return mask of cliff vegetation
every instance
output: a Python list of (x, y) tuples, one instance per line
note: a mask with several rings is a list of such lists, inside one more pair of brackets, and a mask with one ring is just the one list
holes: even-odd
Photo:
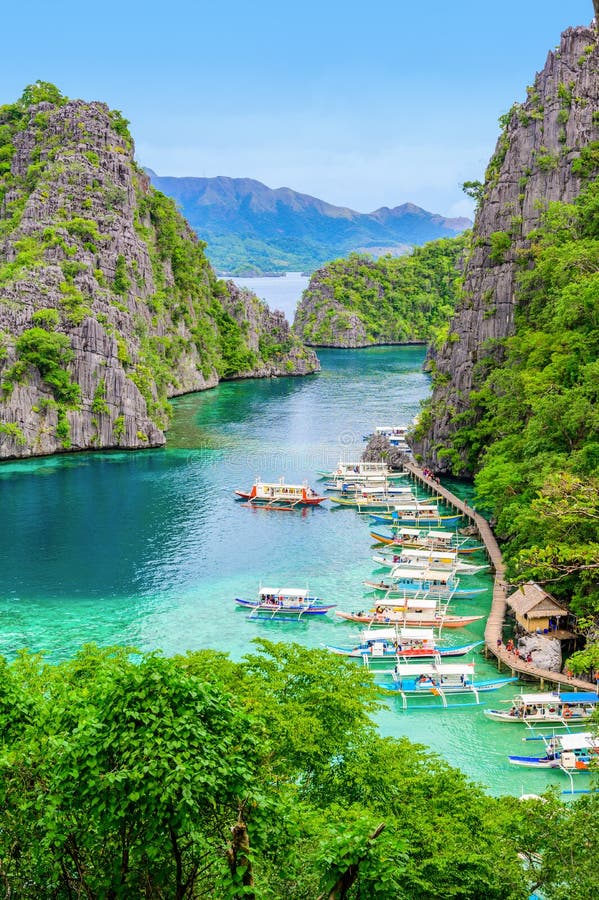
[(273, 314), (253, 295), (217, 278), (207, 259), (204, 247), (168, 198), (152, 188), (148, 178), (134, 161), (134, 146), (125, 118), (104, 104), (67, 100), (54, 85), (39, 82), (27, 88), (17, 102), (0, 107), (0, 458), (36, 455), (76, 449), (162, 445), (169, 420), (168, 397), (213, 386), (222, 378), (308, 373), (319, 367), (313, 352), (302, 348), (280, 314)]
[(460, 268), (468, 243), (468, 234), (457, 237), (437, 240), (415, 249), (411, 254), (397, 258), (386, 256), (376, 260), (366, 255), (352, 254), (347, 258), (336, 260), (314, 273), (298, 307), (293, 329), (309, 345), (320, 346), (359, 347), (377, 344), (427, 342), (442, 339), (456, 304), (461, 277)]
[(570, 605), (588, 639), (587, 648), (570, 660), (572, 670), (590, 673), (599, 670), (599, 334), (599, 102), (598, 86), (599, 56), (596, 29), (569, 29), (528, 92), (527, 103), (515, 105), (503, 119), (504, 129), (479, 194), (480, 202), (462, 296), (446, 343), (437, 354), (432, 399), (421, 415), (414, 448), (440, 471), (474, 475), (478, 500), (493, 514), (511, 581), (537, 580)]

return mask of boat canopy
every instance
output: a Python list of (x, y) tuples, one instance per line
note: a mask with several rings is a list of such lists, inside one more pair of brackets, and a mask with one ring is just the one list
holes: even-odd
[(429, 581), (446, 583), (453, 579), (453, 572), (433, 569), (418, 569), (414, 566), (405, 566), (397, 565), (391, 571), (391, 577), (396, 580), (403, 580), (412, 582), (421, 580), (428, 582)]
[(428, 532), (426, 536), (430, 538), (444, 541), (448, 541), (452, 540), (455, 536), (453, 532), (449, 532), (437, 531), (433, 530)]
[(559, 698), (560, 702), (572, 704), (582, 704), (580, 703), (589, 704), (587, 703), (596, 704), (599, 702), (599, 696), (594, 692), (559, 692)]
[(434, 641), (434, 632), (432, 628), (417, 628), (399, 627), (397, 628), (369, 629), (362, 632), (361, 639), (366, 642), (386, 640), (411, 641)]
[(395, 503), (393, 513), (411, 513), (416, 511), (420, 514), (425, 513), (439, 517), (439, 508), (435, 505), (423, 505), (421, 501), (416, 500), (412, 503), (396, 504)]
[(403, 599), (401, 604), (395, 603), (396, 604), (383, 603), (377, 604), (373, 612), (378, 612), (383, 615), (388, 612), (399, 613), (407, 609), (412, 610), (436, 610), (437, 606), (437, 601), (433, 598), (426, 598), (408, 597)]
[(434, 677), (437, 676), (459, 676), (463, 675), (472, 676), (474, 673), (474, 663), (461, 664), (449, 663), (430, 663), (410, 662), (395, 665), (394, 671), (398, 676), (407, 677), (414, 675), (418, 676), (422, 675)]
[(566, 752), (584, 749), (599, 749), (599, 740), (596, 736), (589, 732), (583, 732), (575, 734), (568, 734), (557, 736), (556, 739), (559, 743), (561, 749)]
[(402, 557), (420, 559), (428, 559), (441, 558), (450, 561), (454, 561), (457, 557), (457, 552), (450, 550), (445, 550), (441, 549), (437, 550), (424, 548), (407, 548), (400, 551)]
[(421, 533), (420, 529), (416, 528), (408, 527), (402, 527), (396, 534), (401, 535), (408, 537), (420, 537)]
[(261, 597), (266, 596), (273, 595), (277, 597), (281, 596), (295, 598), (309, 598), (309, 591), (307, 587), (302, 589), (294, 588), (271, 588), (265, 587), (260, 589), (259, 593)]

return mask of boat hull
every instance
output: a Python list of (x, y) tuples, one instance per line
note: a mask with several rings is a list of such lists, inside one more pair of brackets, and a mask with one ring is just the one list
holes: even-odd
[(336, 610), (335, 615), (345, 620), (374, 626), (405, 625), (416, 625), (426, 627), (456, 628), (466, 626), (485, 617), (481, 615), (470, 616), (436, 615), (420, 614), (413, 612), (401, 612), (385, 615), (373, 613), (368, 614), (348, 612)]
[(262, 612), (266, 615), (271, 613), (276, 616), (278, 612), (282, 615), (299, 615), (306, 616), (325, 615), (330, 610), (335, 608), (335, 604), (325, 604), (314, 600), (307, 604), (264, 603), (254, 600), (239, 598), (235, 598), (235, 602), (240, 606), (244, 608)]

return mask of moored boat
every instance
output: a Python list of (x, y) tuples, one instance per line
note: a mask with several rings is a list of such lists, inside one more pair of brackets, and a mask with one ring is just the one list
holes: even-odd
[(348, 621), (366, 624), (372, 627), (387, 627), (391, 625), (409, 625), (425, 627), (454, 628), (466, 626), (483, 618), (483, 615), (447, 615), (445, 607), (440, 607), (436, 600), (424, 597), (407, 597), (400, 603), (381, 603), (368, 610), (350, 611), (335, 610), (335, 615)]
[(253, 600), (239, 598), (235, 598), (235, 602), (240, 606), (252, 610), (252, 617), (276, 618), (324, 615), (336, 605), (327, 603), (318, 598), (311, 596), (308, 588), (282, 588), (260, 587), (258, 594), (258, 598)]
[(445, 527), (458, 525), (462, 519), (462, 514), (450, 515), (443, 515), (436, 506), (423, 506), (416, 509), (409, 507), (402, 507), (397, 504), (392, 512), (371, 515), (374, 523), (421, 526), (440, 526)]
[(441, 647), (437, 645), (433, 628), (396, 627), (383, 629), (368, 629), (362, 633), (360, 643), (350, 648), (327, 645), (328, 651), (354, 659), (360, 659), (365, 664), (375, 666), (386, 663), (394, 659), (424, 659), (464, 656), (482, 642), (477, 642), (455, 647)]
[(453, 532), (431, 530), (405, 526), (397, 526), (390, 524), (389, 531), (377, 528), (371, 529), (370, 533), (372, 538), (378, 543), (391, 547), (398, 547), (432, 549), (443, 550), (453, 548), (461, 555), (474, 553), (485, 548), (481, 545), (472, 545), (467, 538), (461, 538)]
[(440, 698), (444, 707), (447, 705), (446, 694), (470, 694), (474, 696), (476, 703), (480, 702), (478, 693), (496, 690), (518, 679), (509, 677), (475, 681), (474, 674), (474, 663), (463, 663), (459, 664), (434, 661), (433, 662), (397, 663), (387, 674), (391, 675), (392, 682), (390, 686), (386, 684), (379, 684), (383, 689), (399, 692), (406, 700), (406, 695), (417, 694)]
[(328, 498), (319, 495), (305, 483), (300, 485), (286, 484), (284, 478), (275, 483), (265, 482), (257, 477), (250, 491), (235, 490), (235, 494), (241, 499), (247, 501), (249, 505), (262, 506), (268, 508), (290, 509), (308, 506), (317, 506)]
[(331, 472), (320, 471), (318, 474), (322, 477), (332, 480), (341, 479), (347, 482), (363, 482), (367, 484), (389, 480), (397, 480), (406, 477), (407, 472), (391, 470), (385, 463), (375, 462), (365, 462), (360, 460), (356, 462), (339, 462), (337, 468)]
[[(331, 497), (331, 502), (336, 505), (351, 508), (355, 508), (360, 512), (372, 512), (376, 510), (382, 511), (387, 510), (391, 511), (397, 508), (398, 497), (390, 494), (382, 494), (380, 495), (372, 494), (367, 491), (363, 493), (346, 496)], [(401, 496), (401, 502), (417, 513), (424, 508), (428, 509), (431, 508), (425, 505), (430, 502), (427, 500), (418, 500), (412, 493)]]
[(589, 732), (571, 733), (555, 735), (545, 740), (546, 753), (542, 756), (526, 756), (512, 755), (508, 757), (510, 764), (528, 767), (546, 769), (561, 769), (569, 773), (575, 773), (588, 771), (593, 763), (599, 763), (599, 737)]
[(482, 573), (489, 569), (489, 565), (475, 565), (464, 562), (458, 558), (458, 551), (439, 551), (415, 548), (394, 548), (390, 550), (384, 550), (373, 556), (373, 560), (381, 568), (393, 569), (398, 565), (409, 567), (424, 567), (447, 571), (453, 571), (461, 575), (470, 575)]
[(588, 719), (598, 707), (599, 697), (596, 692), (571, 692), (556, 691), (552, 692), (524, 693), (518, 694), (512, 699), (510, 708), (501, 710), (489, 709), (484, 710), (485, 715), (494, 721), (512, 723), (522, 722), (527, 724), (544, 723), (553, 723), (564, 726), (568, 726)]
[(436, 597), (447, 601), (455, 597), (464, 599), (476, 597), (487, 592), (488, 587), (475, 587), (463, 586), (452, 570), (448, 571), (418, 568), (414, 566), (395, 566), (386, 579), (374, 580), (369, 579), (364, 581), (364, 585), (379, 593), (383, 593), (388, 599), (425, 593), (432, 597)]

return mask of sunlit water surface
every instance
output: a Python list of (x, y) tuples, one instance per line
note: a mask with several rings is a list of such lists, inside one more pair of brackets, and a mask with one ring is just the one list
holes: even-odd
[[(259, 584), (305, 586), (346, 610), (366, 605), (362, 581), (374, 570), (367, 518), (349, 510), (322, 508), (292, 512), (250, 509), (232, 499), (234, 487), (248, 488), (256, 476), (315, 484), (319, 470), (333, 467), (340, 457), (357, 457), (363, 450), (362, 436), (375, 425), (410, 421), (429, 390), (429, 379), (422, 371), (423, 347), (396, 347), (357, 351), (321, 351), (322, 373), (316, 376), (226, 383), (214, 390), (176, 400), (166, 449), (134, 453), (79, 454), (0, 465), (0, 652), (11, 658), (23, 647), (45, 652), (51, 661), (70, 657), (84, 642), (119, 643), (170, 654), (203, 648), (217, 648), (240, 660), (256, 636), (297, 641), (308, 647), (350, 643), (360, 629), (329, 615), (324, 621), (258, 624), (233, 605), (234, 596), (254, 596)], [(475, 705), (403, 713), (393, 697), (378, 718), (383, 733), (424, 743), (495, 793), (539, 792), (548, 782), (567, 787), (559, 775), (511, 768), (507, 753), (533, 753), (539, 744), (523, 744), (521, 728), (489, 722)], [(464, 643), (482, 637), (483, 625), (479, 624), (447, 635), (452, 643)], [(491, 591), (481, 599), (456, 603), (457, 612), (489, 610)], [(516, 690), (514, 686), (486, 696), (484, 704), (503, 704)], [(477, 678), (493, 677), (497, 671), (477, 653)], [(475, 582), (490, 586), (489, 576)]]

